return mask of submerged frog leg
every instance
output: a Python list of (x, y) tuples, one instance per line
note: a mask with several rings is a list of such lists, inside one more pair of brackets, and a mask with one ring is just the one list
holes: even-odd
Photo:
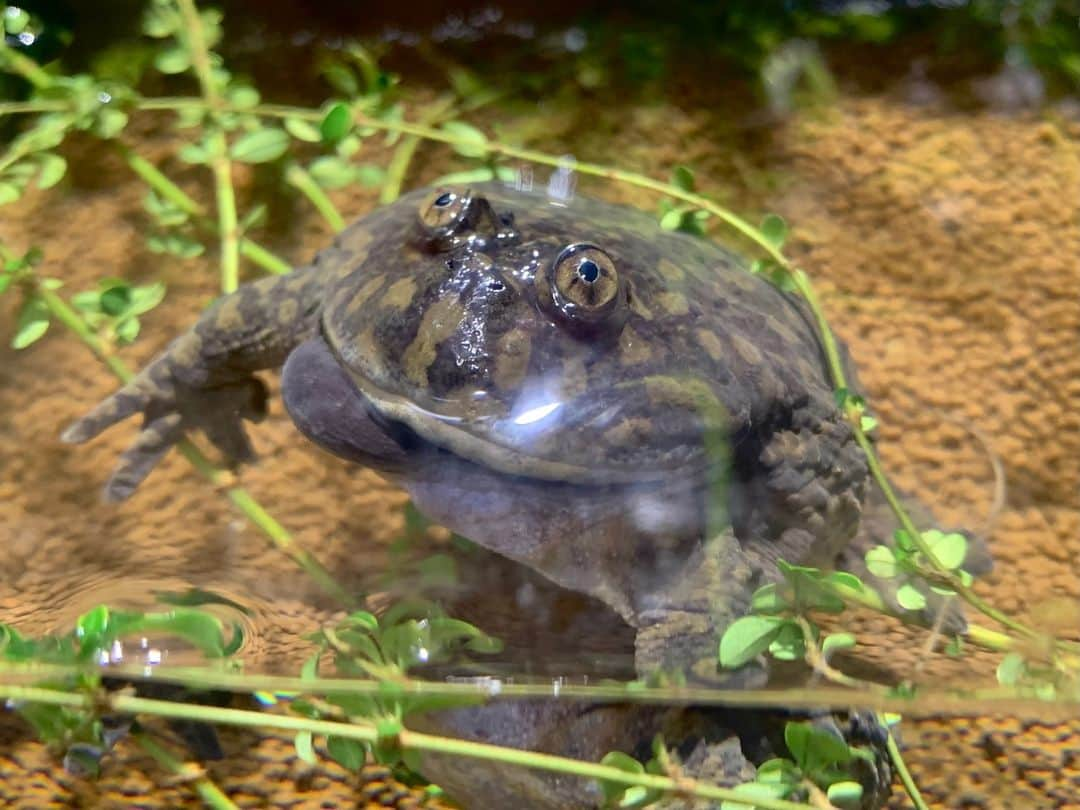
[(704, 685), (743, 688), (762, 685), (765, 673), (761, 668), (751, 665), (736, 672), (718, 670), (718, 641), (724, 629), (749, 610), (750, 597), (758, 584), (758, 574), (742, 551), (733, 531), (729, 528), (701, 544), (687, 556), (679, 571), (661, 588), (651, 589), (638, 606), (636, 617), (635, 666), (640, 678), (659, 672), (685, 676), (688, 681)]
[(266, 413), (267, 394), (264, 384), (252, 375), (254, 371), (280, 366), (293, 348), (317, 330), (326, 272), (317, 267), (307, 267), (284, 276), (259, 279), (216, 301), (189, 330), (174, 341), (128, 383), (66, 429), (62, 435), (64, 442), (83, 443), (119, 421), (141, 412), (144, 418), (142, 429), (119, 462), (104, 491), (106, 500), (117, 501), (128, 497), (172, 446), (192, 429), (200, 429), (232, 463), (248, 461), (254, 456), (242, 420), (259, 421)]

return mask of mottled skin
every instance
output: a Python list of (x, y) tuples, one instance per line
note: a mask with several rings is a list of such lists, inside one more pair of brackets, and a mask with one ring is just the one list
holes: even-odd
[[(85, 441), (117, 421), (142, 411), (145, 425), (105, 488), (108, 499), (127, 498), (178, 438), (198, 427), (231, 459), (246, 461), (252, 453), (241, 423), (265, 413), (265, 391), (252, 372), (283, 365), (284, 402), (301, 431), (330, 451), (376, 468), (400, 482), (427, 516), (566, 587), (599, 598), (636, 630), (636, 668), (641, 676), (663, 668), (709, 683), (760, 683), (761, 671), (750, 667), (733, 680), (715, 667), (717, 634), (746, 610), (750, 594), (762, 582), (779, 578), (775, 561), (829, 566), (855, 535), (867, 489), (867, 465), (837, 407), (813, 325), (801, 301), (748, 273), (738, 257), (711, 242), (662, 231), (647, 213), (585, 199), (554, 203), (539, 195), (487, 184), (470, 189), (417, 191), (351, 225), (306, 268), (244, 285), (219, 301), (132, 381), (66, 430), (66, 441)], [(555, 794), (556, 806), (577, 806), (577, 794)], [(744, 760), (726, 778), (736, 780)]]
[[(252, 371), (286, 364), (283, 388), (287, 406), (303, 432), (333, 451), (397, 476), (427, 514), (482, 544), (530, 565), (562, 585), (598, 596), (638, 629), (639, 669), (687, 668), (715, 678), (713, 646), (718, 631), (741, 611), (754, 584), (777, 575), (772, 560), (828, 565), (854, 534), (866, 488), (867, 466), (834, 402), (818, 339), (800, 301), (746, 271), (737, 257), (713, 243), (661, 230), (645, 213), (586, 199), (555, 205), (538, 196), (487, 184), (464, 194), (418, 191), (352, 225), (310, 265), (286, 276), (255, 281), (219, 301), (129, 384), (71, 427), (64, 438), (79, 442), (135, 412), (145, 413), (145, 426), (105, 490), (114, 499), (128, 496), (165, 451), (190, 428), (201, 428), (231, 459), (246, 460), (252, 455), (240, 421), (263, 413), (265, 396)], [(591, 285), (574, 278), (579, 293), (608, 282), (606, 310), (568, 312), (553, 269), (562, 250), (577, 242), (594, 245)]]

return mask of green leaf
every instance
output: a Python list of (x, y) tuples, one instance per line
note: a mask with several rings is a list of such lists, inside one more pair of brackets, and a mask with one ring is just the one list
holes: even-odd
[(29, 13), (22, 9), (15, 6), (7, 6), (3, 11), (3, 30), (12, 35), (17, 35), (21, 33), (25, 30), (31, 19)]
[(161, 51), (154, 57), (154, 65), (161, 72), (167, 74), (178, 74), (187, 70), (192, 64), (187, 50), (179, 46), (172, 46)]
[(768, 647), (769, 652), (775, 659), (789, 661), (802, 660), (806, 655), (805, 641), (802, 630), (795, 622), (784, 622), (775, 638)]
[(786, 240), (788, 232), (788, 226), (784, 219), (778, 215), (769, 213), (765, 216), (762, 221), (759, 229), (766, 242), (779, 251), (783, 246)]
[(11, 343), (12, 348), (19, 350), (26, 348), (41, 338), (46, 332), (49, 326), (50, 314), (48, 308), (40, 298), (32, 297), (24, 302), (17, 319), (16, 331)]
[(75, 634), (82, 644), (96, 649), (102, 646), (103, 637), (109, 625), (110, 613), (109, 608), (104, 605), (98, 605), (82, 615), (76, 620)]
[(360, 610), (349, 614), (344, 623), (360, 627), (371, 632), (376, 632), (379, 628), (379, 624), (378, 620), (373, 614), (368, 611)]
[(157, 306), (163, 300), (166, 290), (165, 284), (159, 282), (130, 288), (130, 296), (129, 311), (136, 315), (143, 314)]
[(357, 771), (364, 765), (366, 758), (366, 752), (364, 746), (358, 741), (336, 736), (328, 736), (326, 740), (327, 750), (330, 757), (343, 767), (350, 771)]
[(850, 808), (854, 810), (860, 806), (863, 793), (862, 785), (857, 782), (845, 780), (831, 784), (827, 789), (827, 797), (831, 803), (840, 808)]
[(354, 166), (338, 156), (323, 156), (313, 161), (308, 167), (308, 171), (311, 176), (321, 187), (331, 190), (346, 187), (356, 179), (356, 170)]
[(794, 761), (804, 773), (812, 778), (819, 777), (824, 769), (849, 762), (852, 755), (847, 743), (828, 730), (816, 727), (808, 722), (793, 722), (786, 723), (784, 736), (786, 744)]
[(183, 145), (178, 151), (178, 156), (185, 162), (193, 164), (203, 164), (207, 162), (209, 158), (208, 152), (202, 143), (192, 143)]
[(63, 157), (50, 153), (40, 153), (37, 158), (40, 171), (37, 180), (38, 189), (47, 189), (56, 185), (63, 177), (67, 168), (67, 162)]
[(361, 164), (356, 169), (356, 179), (362, 185), (368, 187), (378, 187), (384, 184), (386, 177), (386, 172), (383, 167), (373, 164)]
[(100, 295), (100, 308), (105, 314), (116, 317), (122, 314), (129, 308), (131, 301), (131, 294), (130, 287), (124, 283), (106, 288)]
[[(630, 774), (644, 774), (644, 766), (638, 761), (629, 755), (619, 751), (613, 751), (606, 754), (601, 760), (601, 764)], [(621, 803), (630, 786), (623, 783), (600, 780), (600, 786), (605, 798), (608, 804)]]
[(21, 195), (21, 191), (19, 187), (11, 183), (0, 182), (0, 205), (7, 204), (18, 200)]
[(894, 578), (900, 571), (893, 550), (887, 546), (878, 545), (866, 552), (865, 561), (868, 571), (874, 576), (885, 579)]
[(798, 784), (801, 777), (796, 767), (792, 761), (785, 758), (775, 757), (762, 763), (757, 769), (756, 782), (779, 782), (793, 786)]
[(160, 613), (150, 613), (139, 616), (131, 630), (142, 632), (152, 631), (178, 636), (199, 649), (205, 655), (212, 658), (224, 657), (226, 647), (223, 624), (217, 617), (209, 613), (195, 609), (178, 608), (171, 611)]
[(860, 427), (863, 433), (869, 433), (876, 429), (878, 422), (876, 418), (868, 415), (862, 415), (860, 418)]
[(230, 103), (240, 109), (246, 110), (256, 107), (261, 100), (259, 92), (253, 87), (246, 85), (233, 85), (226, 91), (226, 96)]
[(336, 153), (341, 157), (346, 158), (352, 157), (360, 150), (362, 143), (361, 139), (355, 134), (349, 134), (336, 144), (335, 149)]
[(116, 337), (119, 342), (125, 345), (130, 345), (137, 337), (140, 331), (141, 326), (137, 317), (129, 317), (118, 322), (113, 329)]
[(230, 148), (230, 154), (232, 158), (240, 162), (253, 163), (269, 162), (277, 159), (285, 153), (289, 145), (290, 140), (288, 134), (284, 130), (273, 127), (266, 127), (246, 134), (237, 139)]
[(151, 4), (147, 9), (143, 19), (142, 28), (143, 33), (152, 38), (164, 38), (173, 35), (179, 27), (179, 17), (172, 7)]
[(670, 210), (663, 214), (660, 219), (659, 224), (662, 229), (668, 231), (676, 231), (680, 228), (686, 208), (678, 207)]
[(329, 145), (334, 145), (343, 139), (350, 131), (352, 127), (352, 117), (348, 106), (339, 102), (330, 107), (320, 123), (320, 131), (323, 142)]
[(15, 276), (13, 272), (0, 272), (0, 295), (2, 295), (9, 287), (13, 281)]
[(483, 132), (470, 124), (455, 120), (446, 122), (440, 127), (444, 132), (456, 139), (456, 143), (449, 144), (455, 151), (465, 157), (477, 158), (484, 157), (487, 153), (487, 137)]
[(967, 541), (964, 535), (954, 532), (947, 534), (935, 529), (931, 529), (922, 533), (922, 537), (940, 563), (951, 571), (960, 567), (966, 557), (967, 549)]
[(823, 654), (827, 656), (836, 651), (850, 649), (856, 646), (856, 638), (853, 634), (847, 633), (833, 633), (826, 636), (821, 643), (821, 649)]
[(896, 597), (897, 601), (900, 606), (908, 610), (916, 611), (923, 610), (927, 604), (925, 595), (910, 583), (906, 583), (897, 590)]
[(781, 618), (766, 616), (747, 616), (738, 619), (729, 626), (721, 638), (719, 648), (719, 663), (724, 668), (736, 668), (749, 662), (767, 649), (787, 622)]
[(848, 572), (836, 571), (828, 572), (824, 577), (825, 583), (831, 583), (857, 591), (862, 591), (866, 589), (865, 584), (856, 576)]
[(1026, 663), (1022, 655), (1016, 652), (1009, 652), (1003, 657), (996, 670), (996, 676), (997, 680), (1001, 685), (1008, 686), (1014, 686), (1026, 673)]
[(299, 731), (294, 738), (294, 745), (298, 757), (307, 764), (314, 765), (318, 764), (318, 759), (313, 747), (313, 734), (309, 731)]
[(688, 192), (693, 192), (695, 188), (695, 182), (692, 170), (685, 166), (679, 165), (674, 168), (672, 174), (672, 184), (682, 190)]
[(291, 135), (298, 140), (306, 142), (317, 143), (322, 140), (322, 136), (318, 127), (306, 120), (291, 116), (284, 119), (284, 128)]
[(720, 803), (721, 810), (754, 810), (758, 806), (752, 803), (752, 799), (782, 799), (789, 795), (792, 789), (790, 785), (780, 782), (769, 782), (759, 780), (737, 785), (732, 789), (741, 794), (745, 794), (751, 803), (744, 803), (731, 800), (726, 800)]
[(791, 607), (788, 603), (780, 594), (776, 583), (770, 583), (761, 587), (751, 596), (751, 611), (760, 614), (775, 614), (783, 612)]
[(106, 139), (114, 138), (124, 129), (128, 121), (128, 115), (121, 110), (113, 108), (105, 108), (98, 113), (92, 131), (99, 137)]

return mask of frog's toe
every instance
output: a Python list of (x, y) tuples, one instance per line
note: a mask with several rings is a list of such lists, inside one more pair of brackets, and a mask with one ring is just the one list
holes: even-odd
[(90, 440), (112, 425), (146, 409), (150, 402), (150, 395), (132, 383), (126, 386), (100, 403), (88, 413), (71, 424), (62, 432), (60, 439), (66, 443), (82, 443)]
[(103, 495), (107, 502), (117, 502), (127, 499), (147, 476), (162, 457), (183, 435), (182, 417), (176, 413), (168, 413), (156, 418), (148, 419), (132, 444), (122, 455), (119, 463), (106, 486)]

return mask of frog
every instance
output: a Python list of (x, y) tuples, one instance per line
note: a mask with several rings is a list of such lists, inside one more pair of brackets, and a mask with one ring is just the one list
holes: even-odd
[[(778, 562), (827, 568), (843, 556), (856, 536), (871, 487), (867, 461), (835, 399), (830, 368), (812, 313), (802, 298), (751, 272), (745, 258), (717, 242), (662, 228), (648, 212), (580, 195), (558, 195), (493, 181), (418, 189), (350, 224), (306, 266), (246, 283), (218, 300), (134, 377), (63, 431), (64, 442), (83, 443), (129, 417), (142, 414), (142, 425), (103, 489), (107, 502), (128, 499), (177, 441), (197, 430), (237, 467), (255, 459), (246, 426), (267, 416), (269, 391), (257, 372), (280, 368), (284, 407), (300, 432), (326, 451), (374, 470), (405, 488), (418, 511), (478, 545), (610, 610), (633, 630), (633, 673), (722, 686), (760, 686), (768, 675), (761, 659), (732, 672), (717, 666), (717, 640), (725, 628), (748, 612), (755, 589), (781, 578)], [(480, 740), (602, 755), (607, 743), (649, 726), (648, 740), (661, 725), (630, 710), (494, 708), (467, 713), (449, 726)], [(578, 791), (550, 778), (528, 789), (529, 806), (594, 806), (596, 786)], [(720, 748), (698, 752), (700, 761), (726, 764), (704, 775), (729, 785), (747, 778), (746, 758)], [(473, 806), (493, 806), (479, 778), (457, 779)], [(441, 776), (454, 782), (453, 764)]]
[(84, 442), (129, 416), (142, 413), (144, 424), (104, 488), (107, 501), (127, 498), (168, 450), (190, 431), (199, 430), (234, 464), (255, 457), (243, 422), (261, 420), (268, 408), (267, 388), (254, 372), (280, 367), (284, 406), (301, 432), (329, 452), (374, 469), (402, 485), (423, 514), (477, 543), (538, 571), (563, 587), (597, 598), (636, 629), (635, 658), (639, 673), (676, 672), (724, 681), (714, 655), (718, 633), (746, 611), (754, 588), (778, 577), (777, 562), (828, 567), (856, 533), (868, 487), (868, 463), (836, 401), (825, 352), (803, 299), (752, 273), (739, 255), (715, 242), (664, 229), (644, 211), (580, 196), (564, 199), (494, 182), (417, 190), (351, 224), (306, 267), (244, 284), (219, 300), (130, 381), (63, 432), (65, 442)]

